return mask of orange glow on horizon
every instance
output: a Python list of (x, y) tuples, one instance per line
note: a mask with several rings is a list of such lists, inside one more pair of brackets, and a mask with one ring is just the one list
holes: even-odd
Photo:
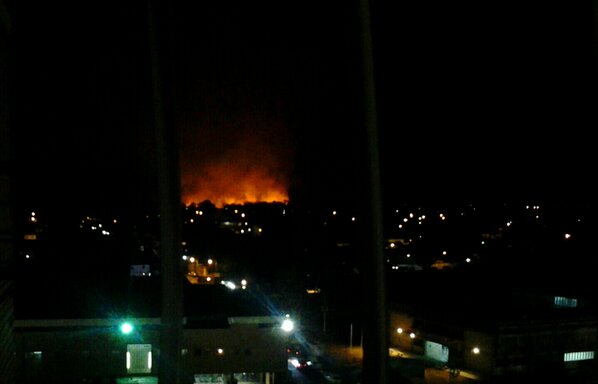
[(272, 115), (272, 107), (266, 104), (260, 106), (259, 98), (251, 100), (249, 109), (242, 108), (232, 111), (222, 107), (228, 105), (228, 99), (222, 103), (202, 105), (202, 112), (196, 115), (197, 119), (188, 126), (183, 134), (181, 158), (180, 156), (182, 202), (187, 205), (208, 200), (221, 209), (224, 205), (264, 202), (288, 202), (290, 182), (293, 168), (294, 147), (286, 123), (278, 115)]
[(200, 175), (193, 177), (197, 180), (195, 190), (184, 189), (183, 198), (184, 205), (196, 204), (208, 200), (212, 202), (216, 207), (221, 208), (226, 205), (262, 202), (288, 202), (288, 193), (284, 181), (268, 174), (268, 169), (253, 169), (249, 170), (225, 164), (214, 164), (203, 169)]

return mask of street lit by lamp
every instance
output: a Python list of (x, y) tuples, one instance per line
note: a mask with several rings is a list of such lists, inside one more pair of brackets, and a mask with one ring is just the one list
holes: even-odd
[(478, 347), (474, 347), (472, 350), (472, 353), (477, 354), (481, 353), (480, 352), (480, 349)]

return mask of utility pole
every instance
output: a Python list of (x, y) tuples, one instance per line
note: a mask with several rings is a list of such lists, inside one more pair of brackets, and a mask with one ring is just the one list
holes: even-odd
[(366, 221), (369, 232), (366, 239), (366, 257), (364, 264), (367, 278), (364, 283), (366, 314), (364, 321), (364, 339), (363, 364), (364, 384), (386, 384), (388, 347), (385, 283), (384, 258), (382, 245), (383, 241), (381, 189), (376, 106), (375, 82), (370, 14), (370, 5), (368, 0), (360, 0), (359, 4), (361, 37), (361, 49), (363, 80), (364, 124), (367, 137), (368, 171), (368, 177), (366, 181), (369, 204), (366, 210)]
[(183, 275), (180, 261), (181, 249), (181, 206), (177, 143), (173, 120), (173, 114), (171, 82), (172, 69), (169, 62), (172, 39), (169, 26), (172, 16), (166, 0), (148, 0), (148, 17), (153, 97), (153, 117), (158, 157), (158, 174), (160, 209), (161, 246), (160, 250), (162, 289), (162, 316), (159, 363), (159, 382), (166, 384), (180, 384), (180, 363), (182, 331), (182, 283)]

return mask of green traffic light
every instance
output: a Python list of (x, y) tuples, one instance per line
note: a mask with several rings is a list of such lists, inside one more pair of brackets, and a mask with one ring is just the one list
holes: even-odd
[(131, 323), (125, 322), (120, 327), (121, 333), (125, 334), (129, 334), (133, 331), (133, 327)]

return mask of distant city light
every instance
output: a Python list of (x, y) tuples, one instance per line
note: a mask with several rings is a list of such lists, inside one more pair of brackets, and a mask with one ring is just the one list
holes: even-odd
[(466, 262), (469, 263), (471, 262), (471, 258), (466, 258)]
[(411, 332), (409, 335), (410, 338), (413, 339), (416, 337), (415, 333)]
[(397, 227), (400, 229), (402, 229), (403, 225), (401, 224)]
[(261, 233), (262, 233), (263, 229), (262, 231), (262, 228), (258, 228), (258, 232)]
[(194, 263), (195, 263), (195, 258), (194, 257), (190, 257), (189, 260), (189, 262)]
[(207, 260), (208, 265), (212, 265), (213, 263), (213, 258), (212, 260), (211, 258)]
[(209, 282), (213, 279), (209, 276), (207, 278), (206, 276), (206, 281)]
[(398, 329), (396, 330), (398, 334), (402, 334), (403, 333), (403, 329), (399, 327), (400, 328), (396, 328)]
[(425, 220), (426, 216), (424, 215), (421, 216), (422, 220)]
[(332, 214), (335, 215), (337, 214), (337, 211), (333, 211)]
[(246, 286), (247, 284), (247, 280), (243, 279), (242, 281), (241, 279), (241, 284), (242, 286)]
[(481, 241), (481, 244), (484, 245), (485, 243), (485, 241)]
[(186, 261), (188, 258), (185, 254), (184, 256), (183, 254), (182, 259)]
[(31, 257), (29, 256), (31, 255), (27, 254), (26, 253), (25, 258), (29, 259)]
[(354, 222), (356, 219), (355, 217), (352, 217), (351, 220), (352, 221)]
[(31, 212), (31, 216), (33, 217), (37, 214), (35, 212)]
[(246, 233), (245, 232), (244, 228), (243, 230), (242, 228), (240, 232), (242, 233), (240, 234), (242, 234)]
[(506, 226), (509, 227), (512, 225), (512, 221), (510, 221), (506, 223)]
[(232, 290), (235, 290), (236, 289), (236, 285), (233, 282), (227, 281), (223, 283), (225, 284), (224, 285), (228, 288)]
[(194, 219), (190, 219), (190, 223), (194, 223)]
[(404, 222), (408, 222), (408, 218), (404, 218), (403, 221)]
[(446, 255), (447, 253), (447, 251), (443, 251), (442, 254), (442, 255)]
[(396, 244), (395, 246), (395, 243), (390, 243), (390, 248), (395, 248)]
[(571, 234), (567, 233), (565, 233), (564, 238), (566, 239), (570, 239), (571, 238)]
[(241, 213), (241, 217), (244, 218), (245, 218), (245, 213)]
[(414, 216), (413, 212), (412, 214), (411, 212), (409, 215), (409, 218), (413, 218)]
[(472, 351), (474, 354), (478, 354), (480, 353), (480, 349), (478, 347), (474, 347), (472, 350)]
[(224, 351), (222, 348), (218, 348), (217, 351), (218, 354), (221, 355), (225, 352)]

